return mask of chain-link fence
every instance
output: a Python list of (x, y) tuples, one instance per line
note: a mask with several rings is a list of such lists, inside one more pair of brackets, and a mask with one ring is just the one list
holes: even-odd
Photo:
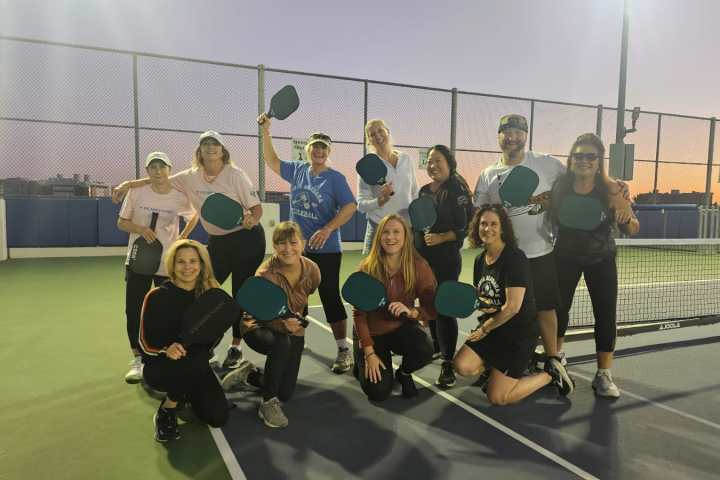
[[(260, 158), (256, 118), (273, 93), (286, 84), (294, 84), (301, 99), (300, 109), (285, 121), (274, 121), (272, 132), (280, 158), (291, 158), (291, 138), (306, 138), (310, 132), (321, 130), (333, 137), (332, 166), (347, 176), (353, 189), (357, 180), (353, 165), (364, 154), (363, 127), (368, 118), (383, 118), (390, 127), (395, 145), (417, 158), (419, 150), (441, 142), (455, 149), (460, 171), (472, 186), (483, 168), (498, 159), (497, 124), (500, 116), (510, 112), (524, 114), (530, 121), (528, 148), (565, 158), (575, 136), (588, 131), (600, 133), (606, 144), (614, 143), (616, 110), (607, 107), (501, 96), (289, 71), (251, 66), (62, 44), (0, 36), (0, 163), (0, 179), (16, 178), (42, 182), (54, 177), (89, 179), (90, 183), (112, 185), (143, 174), (142, 160), (149, 151), (166, 151), (174, 161), (176, 171), (189, 166), (199, 133), (210, 128), (226, 135), (233, 161), (256, 180), (263, 199), (266, 192), (287, 192), (289, 186), (272, 172), (266, 173)], [(656, 201), (667, 201), (677, 191), (680, 204), (696, 197), (701, 204), (720, 193), (717, 181), (720, 173), (720, 134), (714, 130), (714, 119), (643, 111), (636, 131), (625, 140), (637, 146), (631, 191)], [(423, 172), (417, 172), (420, 184), (430, 181)], [(630, 112), (626, 112), (626, 124), (630, 124)], [(696, 192), (695, 197), (678, 194)]]

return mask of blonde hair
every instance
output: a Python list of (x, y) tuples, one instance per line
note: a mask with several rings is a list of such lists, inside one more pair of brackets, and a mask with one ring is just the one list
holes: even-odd
[[(204, 161), (202, 157), (200, 145), (199, 144), (193, 155), (191, 163), (191, 167), (195, 170), (204, 169)], [(223, 154), (222, 156), (222, 160), (224, 164), (228, 164), (235, 165), (230, 158), (229, 152), (224, 145), (221, 144)]]
[(288, 240), (294, 237), (301, 241), (304, 241), (304, 237), (298, 224), (293, 221), (283, 221), (276, 226), (272, 235), (272, 243), (275, 245)]
[(375, 147), (373, 146), (368, 131), (374, 126), (379, 125), (387, 131), (388, 135), (389, 143), (391, 151), (395, 151), (393, 148), (394, 143), (391, 135), (390, 134), (390, 130), (386, 123), (381, 119), (372, 119), (367, 121), (364, 128), (365, 134), (365, 142), (368, 150), (376, 153)]
[(211, 288), (220, 288), (220, 285), (215, 278), (209, 254), (205, 246), (195, 240), (187, 239), (181, 239), (174, 242), (168, 250), (165, 261), (166, 268), (169, 277), (174, 284), (176, 279), (175, 272), (175, 262), (178, 252), (183, 249), (190, 248), (196, 251), (200, 260), (200, 272), (197, 278), (194, 290), (196, 298)]
[(388, 222), (393, 221), (397, 221), (402, 225), (405, 235), (404, 243), (401, 250), (400, 257), (400, 269), (403, 275), (406, 294), (413, 294), (415, 287), (416, 279), (415, 264), (415, 260), (421, 257), (414, 248), (413, 236), (409, 226), (405, 220), (398, 214), (388, 214), (378, 223), (368, 256), (362, 260), (359, 266), (359, 270), (367, 273), (387, 285), (389, 278), (387, 271), (387, 256), (381, 245), (381, 237), (384, 229)]

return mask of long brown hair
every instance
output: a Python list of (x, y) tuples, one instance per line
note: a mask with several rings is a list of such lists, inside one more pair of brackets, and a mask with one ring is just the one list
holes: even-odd
[(499, 216), (501, 228), (501, 239), (505, 244), (513, 247), (517, 247), (517, 240), (513, 228), (512, 223), (504, 207), (499, 204), (484, 204), (475, 213), (468, 227), (468, 240), (471, 247), (476, 248), (482, 247), (483, 243), (479, 235), (480, 221), (482, 215), (486, 212), (492, 212)]
[(405, 234), (404, 243), (402, 247), (400, 255), (401, 269), (403, 276), (405, 288), (405, 293), (409, 295), (414, 292), (416, 280), (415, 260), (421, 258), (415, 249), (413, 241), (413, 236), (409, 226), (405, 220), (398, 214), (388, 214), (378, 223), (368, 256), (362, 260), (359, 266), (359, 270), (367, 273), (387, 285), (389, 278), (387, 271), (387, 256), (381, 244), (381, 236), (384, 229), (388, 222), (393, 221), (399, 222), (402, 226)]
[(179, 251), (186, 248), (194, 249), (197, 253), (200, 260), (200, 272), (196, 280), (194, 291), (196, 297), (198, 297), (211, 288), (220, 288), (221, 286), (215, 278), (212, 266), (208, 252), (205, 246), (195, 240), (187, 239), (181, 239), (174, 242), (168, 250), (165, 261), (167, 273), (173, 284), (176, 278), (175, 271), (175, 260)]

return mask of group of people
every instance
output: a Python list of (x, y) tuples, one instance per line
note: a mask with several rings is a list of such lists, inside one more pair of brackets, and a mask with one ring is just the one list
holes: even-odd
[[(167, 393), (155, 416), (155, 436), (159, 442), (179, 438), (175, 413), (180, 403), (189, 403), (201, 420), (218, 427), (228, 420), (228, 407), (223, 392), (250, 385), (261, 393), (258, 415), (268, 427), (286, 427), (289, 422), (282, 409), (295, 390), (304, 343), (304, 329), (296, 317), (259, 324), (245, 314), (232, 326), (233, 339), (222, 365), (227, 373), (219, 382), (211, 367), (215, 345), (185, 347), (178, 341), (183, 311), (207, 289), (217, 287), (231, 275), (233, 293), (252, 274), (264, 277), (285, 290), (291, 311), (299, 317), (307, 313), (309, 295), (317, 289), (338, 348), (330, 369), (339, 375), (351, 370), (370, 401), (381, 401), (389, 397), (396, 379), (405, 398), (418, 395), (411, 374), (439, 357), (442, 361), (437, 386), (451, 389), (457, 376), (479, 376), (491, 403), (501, 405), (517, 402), (551, 382), (563, 396), (574, 391), (562, 348), (575, 288), (584, 274), (594, 309), (598, 370), (592, 385), (599, 396), (619, 397), (610, 372), (614, 350), (617, 288), (614, 229), (633, 235), (639, 229), (625, 184), (609, 178), (604, 171), (604, 144), (595, 134), (583, 134), (574, 142), (565, 165), (553, 157), (524, 150), (529, 126), (523, 115), (503, 115), (497, 131), (502, 157), (482, 172), (473, 192), (459, 173), (453, 151), (441, 144), (429, 150), (427, 171), (430, 182), (418, 189), (415, 164), (408, 155), (395, 149), (389, 127), (381, 119), (370, 120), (365, 127), (367, 148), (385, 162), (388, 172), (385, 185), (368, 185), (359, 177), (356, 200), (344, 175), (331, 165), (332, 138), (321, 132), (310, 134), (306, 147), (308, 162), (281, 160), (273, 147), (270, 118), (260, 115), (264, 163), (290, 185), (290, 221), (280, 223), (272, 232), (273, 254), (263, 262), (266, 236), (259, 222), (263, 209), (247, 173), (233, 164), (224, 138), (214, 130), (201, 134), (191, 168), (170, 176), (171, 161), (162, 151), (149, 154), (145, 162), (149, 178), (124, 182), (113, 190), (115, 200), (125, 197), (117, 225), (130, 233), (130, 246), (138, 236), (162, 242), (164, 262), (154, 275), (139, 275), (126, 268), (126, 312), (128, 337), (134, 357), (126, 382), (144, 382)], [(366, 214), (367, 226), (360, 269), (385, 284), (388, 308), (353, 312), (353, 351), (347, 340), (347, 314), (340, 295), (341, 228), (358, 210)], [(470, 246), (481, 249), (474, 262), (473, 284), (488, 307), (479, 312), (478, 325), (458, 351), (458, 319), (438, 314), (433, 304), (438, 283), (459, 278), (462, 265), (460, 251), (467, 236)], [(187, 238), (197, 222), (204, 199), (211, 193), (222, 193), (238, 201), (246, 211), (242, 225), (227, 231), (199, 218), (209, 235), (208, 247)], [(590, 231), (571, 228), (558, 222), (558, 210), (570, 193), (599, 199), (606, 211), (601, 224)], [(518, 164), (534, 170), (541, 180), (528, 206), (503, 207), (499, 191), (504, 179)], [(438, 217), (430, 232), (412, 231), (408, 211), (410, 203), (421, 195), (432, 198)], [(540, 335), (547, 355), (544, 371), (527, 375), (526, 370)], [(262, 370), (242, 358), (241, 341), (267, 358)], [(153, 212), (160, 215), (155, 230), (147, 226)], [(393, 373), (392, 354), (401, 356), (400, 367)], [(188, 222), (180, 233), (180, 216)]]

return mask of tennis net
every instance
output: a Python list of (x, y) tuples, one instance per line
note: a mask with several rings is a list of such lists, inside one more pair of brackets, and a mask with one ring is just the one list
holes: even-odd
[[(618, 251), (617, 255), (618, 281), (617, 321), (619, 327), (637, 327), (637, 331), (663, 329), (676, 328), (681, 326), (714, 323), (720, 320), (720, 239), (617, 239)], [(591, 301), (585, 284), (582, 279), (576, 291), (570, 314), (570, 328), (577, 329), (592, 327), (594, 323)]]

